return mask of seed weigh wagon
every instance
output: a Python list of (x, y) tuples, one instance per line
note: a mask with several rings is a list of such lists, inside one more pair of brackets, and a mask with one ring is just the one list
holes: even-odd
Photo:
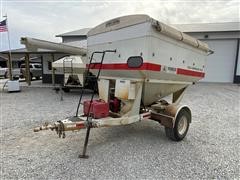
[[(83, 93), (81, 94), (76, 114), (70, 118), (50, 124), (44, 125), (34, 129), (37, 131), (49, 129), (56, 130), (60, 137), (65, 137), (65, 131), (72, 131), (87, 128), (83, 152), (80, 157), (87, 158), (86, 152), (90, 130), (94, 128), (115, 126), (131, 124), (145, 120), (154, 120), (165, 126), (166, 136), (175, 141), (180, 141), (186, 136), (191, 120), (191, 112), (188, 106), (179, 104), (187, 87), (197, 81), (203, 78), (205, 73), (206, 56), (212, 53), (207, 44), (185, 34), (146, 15), (130, 15), (116, 18), (101, 24), (92, 29), (88, 32), (87, 45), (87, 50), (82, 49), (75, 53), (86, 57), (83, 62), (86, 66), (86, 71), (95, 74), (98, 80), (99, 97), (96, 100), (93, 93), (89, 100), (82, 102)], [(38, 43), (34, 43), (30, 38), (24, 38), (21, 42), (29, 46), (33, 45), (41, 47)], [(161, 99), (172, 94), (172, 102)], [(82, 104), (84, 110), (79, 114), (79, 108)], [(88, 77), (84, 77), (86, 82)]]

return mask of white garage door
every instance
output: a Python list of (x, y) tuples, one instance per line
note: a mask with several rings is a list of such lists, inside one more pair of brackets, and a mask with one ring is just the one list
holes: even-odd
[(205, 78), (201, 81), (210, 82), (233, 82), (234, 74), (234, 70), (236, 54), (237, 44), (237, 40), (208, 40), (204, 42), (206, 42), (213, 51), (214, 49), (214, 54), (208, 56), (207, 61)]

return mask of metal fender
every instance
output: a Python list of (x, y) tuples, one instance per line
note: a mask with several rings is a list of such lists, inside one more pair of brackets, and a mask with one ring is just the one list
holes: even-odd
[(183, 110), (189, 112), (190, 116), (190, 124), (191, 122), (191, 112), (190, 108), (186, 105), (176, 105), (172, 104), (167, 106), (166, 106), (164, 110), (162, 112), (158, 113), (153, 111), (152, 113), (151, 111), (151, 117), (150, 119), (157, 121), (164, 126), (170, 128), (174, 128), (176, 119), (179, 113)]
[(191, 124), (192, 116), (191, 111), (189, 107), (186, 105), (182, 105), (178, 107), (177, 106), (177, 110), (176, 113), (174, 117), (174, 123), (173, 123), (175, 126), (175, 121), (180, 111), (184, 110), (188, 112), (190, 115), (190, 122)]

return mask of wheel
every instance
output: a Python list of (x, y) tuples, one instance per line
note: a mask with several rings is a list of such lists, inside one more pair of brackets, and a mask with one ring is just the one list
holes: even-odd
[(174, 128), (171, 128), (165, 127), (166, 136), (172, 140), (177, 141), (181, 141), (186, 135), (188, 131), (191, 120), (191, 113), (185, 109), (181, 109), (176, 118)]

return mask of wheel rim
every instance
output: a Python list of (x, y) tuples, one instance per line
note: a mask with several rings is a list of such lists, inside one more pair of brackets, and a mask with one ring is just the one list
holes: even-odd
[(178, 126), (177, 130), (178, 128), (178, 132), (181, 136), (182, 135), (186, 132), (187, 128), (188, 125), (186, 124), (188, 124), (187, 120), (188, 119), (184, 116), (183, 115), (179, 121)]

